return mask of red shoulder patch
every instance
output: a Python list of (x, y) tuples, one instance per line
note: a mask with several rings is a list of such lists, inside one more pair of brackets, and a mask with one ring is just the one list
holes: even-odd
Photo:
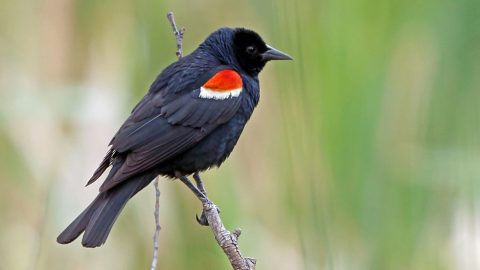
[(218, 72), (202, 86), (205, 88), (215, 91), (228, 91), (240, 88), (242, 87), (242, 80), (240, 75), (236, 71), (232, 70), (223, 70)]

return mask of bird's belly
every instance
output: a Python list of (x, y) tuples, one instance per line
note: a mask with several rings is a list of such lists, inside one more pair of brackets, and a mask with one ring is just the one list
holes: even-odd
[(173, 174), (173, 171), (178, 171), (186, 175), (198, 171), (202, 171), (215, 166), (220, 166), (231, 153), (239, 138), (244, 127), (246, 121), (239, 117), (234, 117), (228, 122), (218, 127), (210, 134), (193, 147), (181, 155), (168, 162), (160, 171), (160, 173), (169, 175)]

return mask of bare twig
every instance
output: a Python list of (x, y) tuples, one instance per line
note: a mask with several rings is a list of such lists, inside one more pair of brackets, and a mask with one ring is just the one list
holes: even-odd
[[(150, 270), (155, 270), (157, 265), (158, 259), (159, 240), (159, 236), (161, 228), (159, 222), (159, 202), (160, 192), (158, 186), (158, 176), (154, 181), (156, 196), (155, 209), (154, 213), (155, 219), (155, 231), (153, 239), (154, 244), (154, 252)], [(183, 55), (183, 46), (182, 48), (183, 40), (183, 35), (186, 29), (183, 27), (179, 30), (175, 22), (173, 12), (168, 12), (167, 17), (171, 24), (174, 34), (176, 38), (177, 49), (176, 54), (179, 60)]]
[(177, 48), (176, 54), (178, 59), (180, 59), (182, 56), (183, 58), (183, 37), (185, 30), (185, 28), (183, 27), (179, 29), (178, 29), (174, 19), (174, 15), (173, 12), (168, 12), (167, 15), (167, 17), (172, 27), (174, 35), (175, 35)]
[[(238, 245), (238, 239), (241, 233), (241, 229), (235, 229), (233, 233), (231, 233), (226, 229), (221, 220), (217, 206), (210, 201), (208, 201), (203, 204), (203, 210), (208, 222), (217, 242), (227, 256), (234, 270), (255, 270), (256, 261), (255, 259), (242, 256)], [(182, 47), (183, 37), (185, 30), (183, 27), (179, 30), (175, 22), (173, 12), (167, 13), (167, 17), (171, 25), (176, 38), (177, 48), (176, 54), (179, 60), (183, 55), (183, 51)], [(199, 185), (203, 185), (200, 180)]]
[(159, 236), (161, 228), (159, 220), (159, 205), (160, 191), (158, 185), (158, 176), (154, 181), (155, 193), (156, 197), (154, 214), (155, 218), (155, 223), (156, 227), (155, 228), (155, 232), (153, 238), (153, 243), (154, 241), (153, 248), (154, 250), (153, 257), (150, 270), (155, 270), (157, 265), (158, 260), (159, 240)]

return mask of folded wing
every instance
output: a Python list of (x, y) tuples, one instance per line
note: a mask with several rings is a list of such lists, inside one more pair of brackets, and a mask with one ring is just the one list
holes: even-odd
[[(100, 189), (101, 192), (108, 190), (133, 176), (153, 168), (159, 164), (186, 151), (204, 138), (217, 127), (223, 124), (233, 117), (240, 107), (242, 94), (233, 95), (220, 99), (202, 97), (201, 92), (212, 78), (218, 79), (217, 75), (225, 70), (234, 71), (230, 68), (224, 67), (220, 69), (216, 69), (201, 77), (200, 81), (190, 84), (191, 89), (186, 89), (179, 91), (150, 91), (136, 107), (111, 141), (111, 147), (106, 157), (89, 182), (89, 184), (96, 180), (111, 163), (113, 167)], [(114, 162), (117, 158), (123, 162)]]

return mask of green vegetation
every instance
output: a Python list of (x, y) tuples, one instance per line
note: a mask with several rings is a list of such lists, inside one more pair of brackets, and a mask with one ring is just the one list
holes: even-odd
[[(479, 228), (480, 150), (480, 2), (472, 0), (449, 1), (337, 0), (194, 1), (190, 0), (166, 1), (23, 0), (0, 2), (0, 188), (0, 269), (148, 269), (152, 253), (154, 192), (153, 186), (140, 193), (125, 209), (105, 246), (94, 250), (82, 248), (78, 242), (64, 247), (55, 243), (56, 235), (94, 198), (98, 186), (82, 188), (102, 157), (109, 139), (161, 69), (175, 60), (175, 42), (165, 14), (174, 10), (178, 24), (187, 27), (184, 43), (186, 53), (190, 52), (211, 32), (221, 26), (243, 26), (257, 30), (269, 43), (293, 56), (296, 61), (271, 63), (261, 75), (262, 96), (260, 104), (232, 156), (221, 169), (208, 172), (204, 177), (211, 198), (220, 206), (227, 228), (241, 227), (244, 232), (240, 240), (243, 253), (258, 258), (258, 269), (363, 269), (367, 270), (404, 269), (480, 269)], [(195, 213), (200, 213), (200, 205), (189, 191), (179, 183), (165, 180), (161, 182), (161, 224), (159, 269), (228, 269), (229, 264), (208, 230), (195, 224)]]

